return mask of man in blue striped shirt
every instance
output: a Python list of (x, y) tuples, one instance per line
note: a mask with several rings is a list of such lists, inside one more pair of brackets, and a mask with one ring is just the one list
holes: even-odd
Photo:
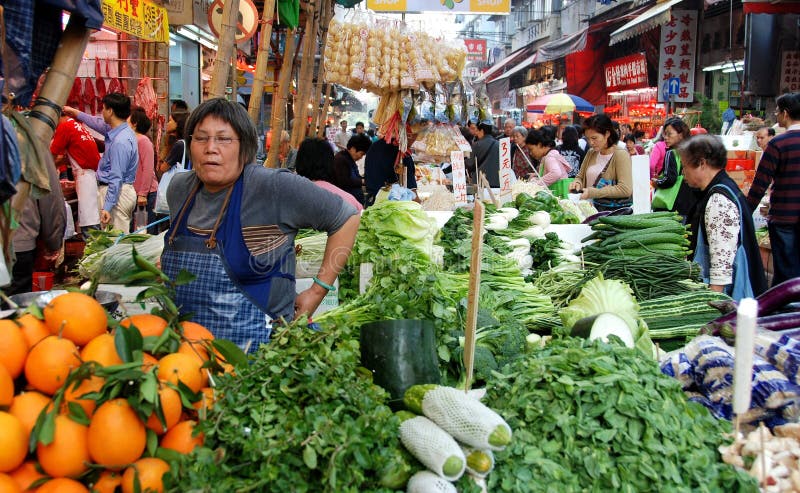
[(131, 112), (131, 102), (129, 96), (119, 93), (111, 93), (104, 96), (101, 116), (92, 116), (67, 106), (64, 107), (64, 113), (75, 118), (105, 136), (105, 150), (98, 165), (97, 174), (101, 226), (112, 223), (113, 227), (128, 234), (132, 215), (137, 197), (133, 185), (139, 160), (137, 140), (135, 134), (128, 124), (127, 119)]

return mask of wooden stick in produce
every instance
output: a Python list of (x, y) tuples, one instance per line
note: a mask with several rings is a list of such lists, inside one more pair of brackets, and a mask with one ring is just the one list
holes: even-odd
[(286, 34), (286, 39), (282, 65), (281, 67), (277, 90), (273, 93), (272, 112), (270, 126), (272, 133), (272, 144), (269, 150), (267, 159), (264, 165), (269, 168), (275, 168), (278, 164), (278, 156), (281, 131), (283, 130), (286, 110), (286, 103), (290, 85), (293, 68), (293, 60), (296, 47), (295, 30), (288, 30)]
[(326, 138), (325, 131), (325, 125), (327, 121), (327, 116), (330, 105), (330, 101), (332, 96), (333, 84), (327, 84), (325, 92), (325, 100), (322, 108), (319, 114), (318, 124), (319, 126), (318, 137), (322, 138)]
[(272, 34), (272, 28), (274, 20), (275, 4), (275, 0), (264, 0), (261, 23), (262, 23), (259, 47), (257, 55), (256, 64), (248, 110), (251, 121), (256, 125), (258, 124), (266, 79), (266, 70), (268, 65), (270, 41)]
[(313, 79), (315, 60), (315, 55), (317, 50), (318, 30), (322, 6), (326, 0), (311, 0), (306, 3), (306, 20), (302, 54), (299, 70), (299, 78), (297, 95), (293, 120), (294, 124), (291, 129), (291, 146), (295, 148), (299, 147), (300, 143), (306, 135), (308, 107), (313, 88)]
[(218, 49), (214, 67), (214, 73), (211, 82), (209, 94), (211, 98), (218, 97), (224, 97), (230, 69), (231, 60), (233, 56), (235, 44), (235, 37), (239, 12), (239, 0), (226, 0), (223, 9), (221, 30)]
[(465, 386), (466, 391), (470, 390), (472, 382), (474, 366), (474, 357), (480, 283), (480, 279), (485, 209), (482, 203), (476, 200), (474, 204), (473, 215), (473, 233), (471, 247), (470, 274), (468, 287), (467, 312), (463, 361), (466, 373)]
[(310, 122), (309, 135), (313, 135), (317, 132), (317, 128), (320, 124), (319, 99), (323, 92), (323, 83), (325, 75), (324, 50), (327, 43), (328, 29), (334, 10), (331, 0), (323, 0), (322, 12), (319, 25), (321, 34), (320, 51), (320, 61), (315, 78), (316, 84), (312, 94), (313, 99), (312, 104), (312, 121)]

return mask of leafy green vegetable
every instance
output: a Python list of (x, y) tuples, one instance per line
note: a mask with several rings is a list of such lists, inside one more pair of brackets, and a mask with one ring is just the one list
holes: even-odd
[(746, 473), (722, 462), (716, 447), (726, 442), (725, 434), (731, 432), (729, 423), (717, 420), (701, 405), (687, 401), (678, 382), (662, 374), (656, 364), (635, 351), (613, 344), (571, 338), (555, 341), (506, 367), (488, 387), (487, 402), (504, 417), (514, 431), (514, 439), (505, 450), (495, 453), (496, 467), (488, 477), (488, 492), (589, 492), (622, 491), (642, 493), (651, 492), (758, 492), (757, 482)]
[(368, 378), (357, 376), (360, 354), (358, 342), (340, 330), (314, 332), (304, 327), (305, 320), (277, 330), (270, 343), (261, 347), (249, 367), (237, 370), (238, 374), (217, 377), (217, 392), (221, 397), (198, 426), (205, 435), (205, 446), (196, 449), (192, 454), (177, 458), (172, 468), (170, 491), (249, 491), (336, 492), (391, 491), (378, 484), (393, 472), (402, 475), (407, 466), (392, 467), (397, 461), (399, 420), (385, 404), (388, 395)]

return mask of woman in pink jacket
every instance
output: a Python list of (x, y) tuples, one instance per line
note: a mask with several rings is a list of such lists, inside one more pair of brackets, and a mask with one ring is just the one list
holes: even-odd
[(555, 127), (549, 126), (545, 126), (539, 129), (534, 129), (530, 130), (525, 140), (526, 146), (532, 156), (540, 162), (538, 171), (542, 184), (548, 187), (559, 180), (568, 178), (568, 173), (571, 169), (571, 166), (559, 152), (556, 148), (556, 140)]
[(664, 160), (666, 155), (666, 144), (663, 135), (663, 126), (662, 126), (654, 139), (654, 144), (650, 152), (650, 175), (651, 179), (659, 176), (663, 169)]

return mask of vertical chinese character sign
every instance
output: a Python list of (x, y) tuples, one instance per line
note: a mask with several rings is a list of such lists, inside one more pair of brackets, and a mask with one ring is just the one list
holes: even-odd
[(499, 172), (500, 186), (500, 202), (510, 201), (512, 197), (512, 184), (516, 181), (515, 176), (512, 170), (511, 161), (511, 143), (509, 137), (505, 137), (499, 140), (499, 158), (500, 168)]
[[(659, 63), (658, 82), (660, 88), (672, 78), (678, 78), (680, 82), (679, 93), (674, 96), (674, 102), (693, 103), (695, 84), (695, 57), (697, 41), (697, 12), (685, 10), (671, 10), (671, 21), (661, 26), (661, 37)], [(659, 91), (659, 102), (664, 102), (663, 91)]]
[(463, 151), (451, 151), (452, 181), (455, 202), (456, 208), (467, 204), (467, 189), (464, 156)]
[(781, 74), (779, 85), (780, 93), (791, 92), (796, 92), (800, 91), (800, 51), (784, 51), (782, 55)]

